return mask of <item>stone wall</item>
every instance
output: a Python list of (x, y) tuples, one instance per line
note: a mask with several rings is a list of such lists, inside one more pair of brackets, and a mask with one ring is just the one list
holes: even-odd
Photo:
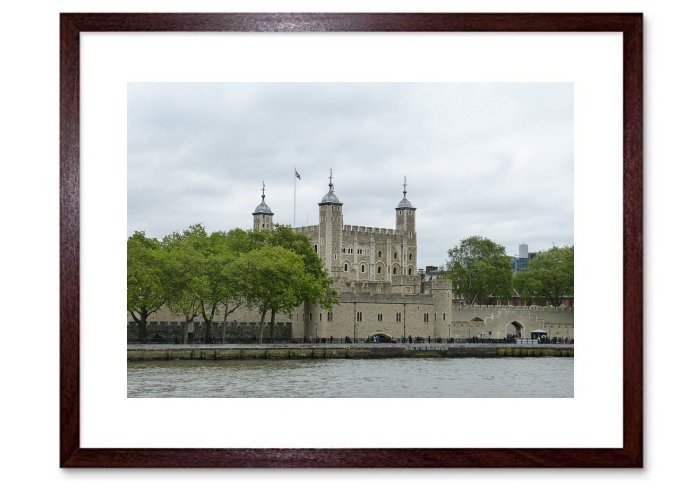
[[(211, 336), (218, 339), (225, 336), (229, 338), (257, 339), (259, 331), (258, 323), (246, 322), (241, 323), (235, 322), (212, 322)], [(187, 332), (185, 323), (180, 321), (149, 321), (147, 327), (147, 338), (152, 339), (159, 338), (167, 342), (181, 342), (183, 337)], [(278, 339), (290, 339), (292, 335), (292, 322), (276, 322), (273, 338)], [(198, 321), (191, 326), (193, 331), (188, 339), (196, 341), (205, 338), (205, 327), (202, 322)], [(127, 325), (127, 341), (138, 341), (138, 324), (130, 320)], [(269, 322), (264, 326), (263, 337), (270, 337), (270, 327)]]
[(360, 345), (348, 346), (341, 344), (333, 345), (316, 345), (216, 346), (199, 345), (187, 346), (169, 346), (129, 345), (127, 351), (127, 360), (132, 361), (167, 360), (238, 360), (261, 359), (376, 359), (399, 358), (466, 358), (471, 357), (488, 358), (511, 357), (574, 357), (574, 345), (560, 345), (552, 346), (540, 344), (530, 345), (450, 345), (444, 344), (422, 345), (400, 345), (390, 344)]
[(455, 304), (452, 311), (453, 321), (451, 335), (456, 338), (470, 338), (474, 337), (493, 338), (503, 338), (509, 334), (520, 332), (523, 337), (530, 337), (531, 330), (546, 330), (549, 337), (574, 338), (574, 309), (535, 306), (475, 305), (474, 306)]

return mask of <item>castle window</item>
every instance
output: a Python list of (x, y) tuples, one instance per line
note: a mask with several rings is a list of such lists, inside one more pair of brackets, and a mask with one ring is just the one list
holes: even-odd
[(446, 313), (443, 313), (442, 317), (443, 315), (443, 321), (447, 320), (446, 319)]
[(378, 251), (378, 258), (381, 258), (382, 256), (382, 251), (380, 251), (382, 250)]
[(322, 313), (319, 313), (319, 321), (322, 321)]
[(401, 313), (396, 313), (396, 322), (401, 322)]
[(327, 320), (329, 321), (333, 321), (333, 314), (332, 312), (328, 312), (327, 315)]
[(363, 263), (361, 266), (361, 272), (364, 273), (365, 271), (365, 266)]
[(381, 322), (383, 321), (383, 314), (379, 313), (377, 316), (378, 321)]
[(409, 260), (412, 260), (412, 253), (409, 253)]
[(332, 255), (335, 257), (332, 259), (337, 260), (337, 254)]
[(429, 320), (429, 315), (428, 313), (424, 313), (424, 322), (428, 322)]
[(347, 272), (348, 270), (348, 265), (346, 262), (344, 265), (344, 271)]
[(311, 323), (312, 319), (312, 313), (309, 313), (309, 320)]
[(402, 211), (400, 209), (399, 211), (399, 215), (401, 216), (402, 215)]
[(437, 313), (434, 313), (434, 321), (438, 320), (437, 319)]
[(377, 268), (377, 272), (378, 274), (381, 273), (381, 266), (380, 266)]
[(353, 254), (353, 250), (351, 247), (349, 250), (350, 255), (351, 254)]
[(412, 269), (409, 268), (408, 271), (408, 275), (411, 275), (412, 273)]
[(363, 321), (362, 320), (362, 312), (357, 312), (356, 319), (359, 322)]
[(314, 244), (314, 249), (315, 253), (318, 253), (318, 245), (316, 244)]
[(397, 269), (395, 266), (393, 269), (393, 273), (394, 275), (397, 274)]
[(346, 248), (343, 247), (341, 250), (342, 253), (346, 253)]
[(394, 259), (397, 259), (397, 252), (394, 252)]

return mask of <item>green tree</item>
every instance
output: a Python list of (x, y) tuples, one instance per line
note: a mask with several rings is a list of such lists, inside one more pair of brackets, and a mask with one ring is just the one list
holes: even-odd
[(445, 268), (446, 273), (453, 283), (454, 292), (465, 299), (471, 304), (484, 302), (488, 296), (503, 298), (510, 298), (511, 286), (511, 258), (505, 254), (505, 248), (489, 239), (479, 236), (472, 236), (462, 240), (456, 247), (448, 250), (448, 258)]
[(527, 300), (545, 302), (556, 307), (561, 305), (564, 296), (574, 296), (574, 247), (564, 247), (554, 247), (546, 251), (539, 252), (535, 258), (529, 261), (528, 266), (521, 272), (515, 274), (513, 281), (514, 288)]
[[(301, 233), (296, 232), (289, 227), (276, 224), (274, 230), (254, 230), (249, 232), (251, 245), (253, 249), (263, 246), (281, 247), (300, 256), (303, 262), (305, 274), (311, 277), (313, 283), (299, 284), (298, 301), (297, 306), (305, 302), (313, 304), (317, 303), (324, 309), (331, 310), (334, 305), (338, 304), (338, 296), (332, 285), (332, 280), (328, 275), (318, 255), (314, 250), (308, 237)], [(276, 311), (271, 309), (270, 334), (272, 338)]]
[(194, 320), (202, 311), (202, 300), (208, 289), (207, 273), (205, 267), (206, 254), (208, 247), (208, 237), (206, 231), (201, 225), (197, 224), (181, 232), (176, 232), (167, 236), (163, 240), (163, 247), (165, 255), (165, 289), (166, 303), (173, 313), (181, 315), (185, 320), (185, 328), (183, 332), (182, 341), (186, 341), (187, 333), (193, 331)]
[(291, 315), (291, 311), (306, 301), (329, 309), (338, 301), (332, 283), (307, 237), (287, 227), (278, 226), (272, 231), (243, 231), (239, 229), (208, 234), (202, 225), (197, 224), (181, 232), (174, 232), (162, 240), (162, 299), (172, 311), (185, 319), (184, 341), (193, 328), (195, 318), (200, 315), (203, 320), (206, 340), (210, 339), (212, 323), (217, 314), (222, 314), (224, 322), (222, 336), (223, 341), (227, 318), (242, 304), (257, 308), (261, 313), (260, 336), (262, 340), (263, 324), (268, 313), (271, 315), (270, 336), (273, 332), (276, 314), (280, 312)]
[(215, 304), (220, 306), (220, 313), (223, 318), (221, 338), (223, 343), (226, 336), (226, 324), (229, 316), (245, 303), (245, 280), (242, 275), (243, 265), (242, 254), (249, 252), (253, 248), (247, 232), (240, 229), (236, 229), (226, 232), (216, 232), (211, 235), (212, 248), (215, 258), (211, 264), (210, 273), (213, 288), (209, 302), (211, 308)]
[(145, 339), (147, 335), (147, 318), (165, 304), (164, 270), (164, 258), (161, 244), (157, 239), (147, 238), (144, 232), (135, 232), (127, 241), (127, 309), (134, 321), (138, 323), (139, 327), (138, 335), (139, 339)]
[(269, 311), (271, 315), (271, 328), (274, 328), (275, 313), (281, 312), (291, 317), (292, 312), (304, 299), (307, 294), (313, 290), (314, 278), (305, 271), (302, 258), (297, 254), (278, 246), (263, 246), (242, 255), (241, 276), (245, 281), (245, 299), (248, 306), (257, 309), (261, 316), (259, 324), (259, 341), (262, 342), (264, 321)]

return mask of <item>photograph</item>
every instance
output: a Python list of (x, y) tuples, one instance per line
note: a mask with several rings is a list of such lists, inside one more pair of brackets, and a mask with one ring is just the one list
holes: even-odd
[(128, 398), (574, 398), (574, 82), (129, 82), (127, 90), (127, 283), (126, 334)]

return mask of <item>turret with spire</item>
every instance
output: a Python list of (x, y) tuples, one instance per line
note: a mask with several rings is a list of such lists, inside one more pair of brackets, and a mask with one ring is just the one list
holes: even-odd
[(339, 276), (340, 274), (341, 261), (338, 256), (341, 251), (343, 228), (343, 220), (342, 207), (343, 203), (339, 200), (334, 191), (332, 168), (329, 177), (329, 190), (319, 203), (319, 254), (326, 268), (332, 275)]
[(406, 178), (404, 175), (403, 190), (403, 199), (401, 200), (396, 208), (396, 229), (408, 232), (415, 232), (415, 213), (416, 209), (406, 197), (407, 193), (406, 187), (407, 185)]
[(273, 222), (272, 218), (274, 214), (266, 203), (265, 200), (265, 184), (263, 180), (262, 187), (262, 194), (261, 196), (262, 200), (253, 213), (254, 226), (253, 224), (254, 231), (263, 229), (272, 230)]
[(318, 205), (333, 204), (342, 206), (342, 204), (334, 192), (333, 178), (332, 174), (332, 170), (331, 168), (329, 178), (329, 191), (321, 200), (320, 204)]

